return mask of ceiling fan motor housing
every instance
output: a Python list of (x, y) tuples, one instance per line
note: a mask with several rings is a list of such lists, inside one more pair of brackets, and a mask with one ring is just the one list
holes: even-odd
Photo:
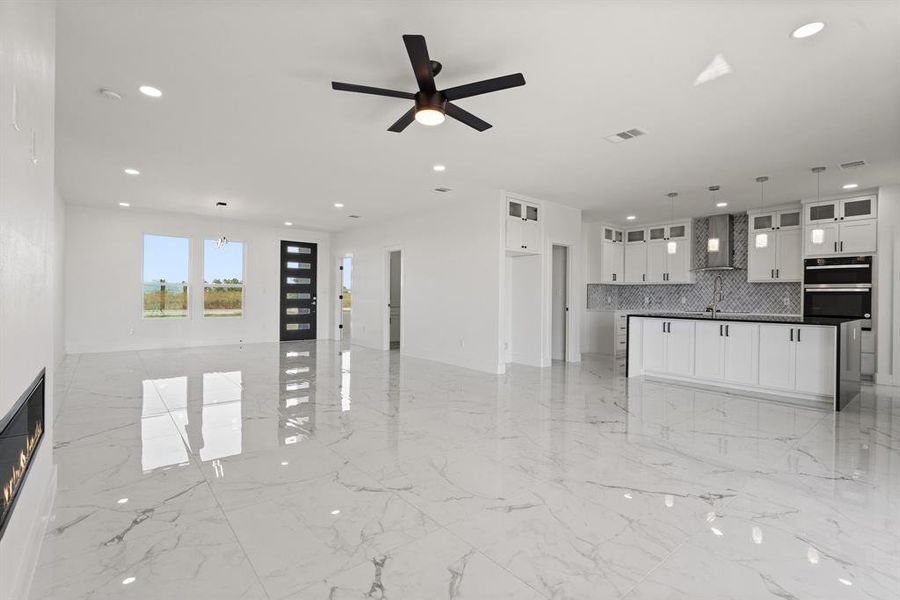
[(440, 92), (429, 93), (421, 92), (422, 91), (415, 93), (415, 103), (416, 111), (424, 109), (431, 109), (438, 110), (443, 113), (446, 113), (446, 105), (447, 101)]

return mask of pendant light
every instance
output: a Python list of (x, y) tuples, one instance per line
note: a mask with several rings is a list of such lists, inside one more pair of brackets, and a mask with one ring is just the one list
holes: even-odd
[(219, 216), (219, 222), (221, 234), (216, 243), (216, 248), (221, 249), (225, 247), (228, 243), (228, 239), (224, 231), (224, 225), (222, 215), (222, 211), (227, 207), (227, 203), (223, 202), (217, 202), (215, 206), (216, 206), (216, 211)]
[[(824, 229), (820, 228), (815, 228), (810, 233), (810, 240), (812, 244), (817, 245), (824, 244)], [(816, 197), (817, 202), (820, 201), (820, 179), (821, 173), (825, 171), (827, 167), (821, 166), (811, 168), (811, 172), (816, 175), (816, 182), (817, 186)]]
[[(670, 221), (674, 221), (674, 203), (675, 199), (679, 194), (676, 192), (671, 192), (666, 195), (670, 200)], [(677, 242), (669, 240), (667, 244), (667, 254), (677, 254)]]
[[(764, 233), (757, 233), (755, 236), (754, 244), (756, 248), (764, 248), (768, 247), (768, 233), (762, 232)], [(760, 196), (761, 200), (759, 209), (764, 210), (764, 184), (769, 180), (769, 176), (760, 176), (755, 178), (755, 181), (760, 184)], [(772, 218), (775, 218), (773, 214)]]
[[(719, 252), (720, 239), (716, 237), (710, 237), (707, 241), (707, 252)], [(708, 190), (713, 194), (713, 203), (718, 206), (718, 202), (717, 193), (720, 189), (720, 186), (716, 185), (708, 186)]]

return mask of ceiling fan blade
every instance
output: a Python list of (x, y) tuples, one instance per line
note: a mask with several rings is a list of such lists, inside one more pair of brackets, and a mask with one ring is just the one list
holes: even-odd
[(411, 93), (400, 91), (346, 83), (336, 82), (332, 82), (332, 87), (334, 90), (361, 93), (382, 96), (392, 97), (406, 99), (414, 99), (415, 95)]
[(406, 128), (415, 120), (416, 109), (413, 107), (388, 128), (388, 131), (398, 133), (402, 132)]
[(421, 91), (428, 94), (433, 94), (436, 90), (433, 71), (424, 36), (407, 34), (402, 36), (407, 49), (416, 79)]
[(442, 95), (448, 100), (456, 100), (524, 85), (526, 83), (524, 77), (520, 72), (515, 74), (493, 78), (442, 90)]
[(492, 127), (492, 125), (454, 104), (447, 102), (446, 107), (446, 114), (451, 117), (481, 132), (482, 132)]

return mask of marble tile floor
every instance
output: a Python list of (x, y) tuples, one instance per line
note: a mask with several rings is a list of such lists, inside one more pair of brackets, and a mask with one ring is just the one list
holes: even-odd
[(476, 599), (895, 599), (900, 597), (900, 392), (867, 386), (862, 399), (840, 414), (696, 388), (623, 378), (604, 357), (586, 356), (584, 363), (540, 369), (514, 366), (502, 377), (355, 347), (343, 351), (333, 342), (297, 342), (70, 356), (59, 372), (52, 448), (58, 472), (55, 502), (30, 600), (181, 599), (201, 600)]

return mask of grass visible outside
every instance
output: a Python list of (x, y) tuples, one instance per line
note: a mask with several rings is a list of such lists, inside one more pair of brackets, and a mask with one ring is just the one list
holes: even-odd
[[(188, 314), (188, 297), (187, 286), (173, 292), (158, 290), (144, 292), (143, 307), (143, 317), (148, 318), (186, 318)], [(208, 285), (204, 289), (204, 317), (240, 317), (243, 313), (243, 287), (239, 285), (222, 286)]]
[(158, 290), (154, 291), (145, 291), (143, 301), (143, 316), (146, 318), (184, 318), (188, 316), (188, 294), (186, 286), (178, 291), (171, 292)]
[(229, 287), (223, 287), (207, 285), (204, 290), (204, 317), (238, 317), (242, 316), (243, 299), (243, 291), (241, 286)]

